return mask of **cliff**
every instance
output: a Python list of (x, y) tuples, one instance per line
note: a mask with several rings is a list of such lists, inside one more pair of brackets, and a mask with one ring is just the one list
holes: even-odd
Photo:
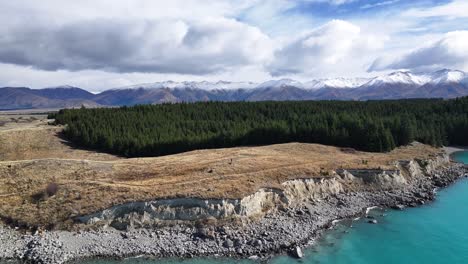
[(143, 202), (132, 202), (119, 205), (88, 215), (75, 218), (82, 223), (104, 226), (110, 226), (120, 229), (126, 229), (130, 227), (149, 227), (169, 223), (201, 220), (213, 218), (219, 220), (230, 220), (234, 218), (249, 219), (258, 218), (274, 211), (297, 207), (307, 203), (316, 203), (331, 196), (335, 196), (341, 193), (366, 191), (379, 192), (397, 190), (402, 190), (418, 181), (427, 181), (431, 179), (431, 174), (435, 169), (451, 164), (448, 155), (440, 154), (432, 158), (412, 160), (401, 160), (394, 163), (393, 168), (385, 169), (341, 169), (331, 172), (330, 176), (296, 179), (283, 182), (280, 189), (262, 188), (250, 195), (237, 199), (211, 199), (189, 198), (161, 199)]

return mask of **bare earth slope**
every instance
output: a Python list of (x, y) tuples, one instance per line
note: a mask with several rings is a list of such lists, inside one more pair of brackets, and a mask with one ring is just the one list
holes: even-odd
[[(258, 147), (242, 147), (226, 149), (202, 150), (155, 158), (123, 159), (110, 155), (75, 149), (69, 146), (58, 136), (61, 128), (46, 125), (46, 120), (34, 120), (21, 124), (7, 124), (0, 128), (0, 200), (0, 216), (5, 220), (29, 226), (44, 226), (54, 222), (59, 227), (71, 224), (71, 218), (81, 215), (87, 215), (117, 205), (135, 201), (145, 201), (163, 198), (186, 197), (209, 198), (241, 198), (251, 194), (262, 188), (283, 189), (282, 183), (292, 179), (321, 177), (332, 174), (336, 169), (381, 168), (393, 168), (397, 160), (425, 159), (436, 156), (441, 150), (420, 144), (400, 148), (388, 153), (368, 153), (322, 145), (293, 143)], [(49, 198), (45, 189), (52, 183), (58, 184), (58, 192)]]

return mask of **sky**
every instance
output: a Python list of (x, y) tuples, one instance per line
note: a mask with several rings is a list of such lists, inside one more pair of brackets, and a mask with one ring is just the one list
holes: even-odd
[(468, 71), (468, 0), (255, 0), (47, 0), (0, 1), (0, 86), (22, 86), (37, 88), (70, 85), (96, 92), (107, 89), (135, 84), (170, 80), (177, 81), (249, 81), (260, 82), (272, 79), (290, 78), (302, 81), (324, 78), (345, 77), (369, 77), (397, 70), (429, 71), (447, 68)]

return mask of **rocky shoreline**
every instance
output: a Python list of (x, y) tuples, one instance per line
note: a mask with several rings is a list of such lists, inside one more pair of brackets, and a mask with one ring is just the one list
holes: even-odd
[(0, 227), (0, 260), (14, 260), (27, 263), (63, 263), (89, 258), (122, 258), (142, 255), (152, 258), (219, 256), (258, 259), (267, 259), (276, 254), (290, 253), (301, 257), (300, 248), (312, 244), (324, 230), (331, 228), (336, 220), (360, 216), (365, 216), (367, 208), (374, 206), (399, 209), (418, 206), (434, 199), (437, 188), (445, 187), (468, 173), (466, 166), (454, 162), (447, 165), (435, 168), (428, 174), (413, 177), (409, 183), (402, 188), (381, 190), (373, 189), (343, 192), (310, 202), (301, 203), (294, 206), (271, 211), (258, 221), (242, 220), (213, 225), (206, 223), (188, 224), (178, 224), (152, 229), (139, 228), (120, 231), (110, 228), (91, 231), (70, 232), (66, 231), (52, 231), (34, 234), (22, 233), (9, 227)]

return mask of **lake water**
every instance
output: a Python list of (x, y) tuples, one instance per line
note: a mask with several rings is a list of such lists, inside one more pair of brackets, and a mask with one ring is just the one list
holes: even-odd
[[(468, 263), (468, 180), (464, 179), (446, 189), (440, 190), (436, 201), (425, 206), (399, 211), (387, 211), (385, 217), (377, 217), (379, 224), (371, 225), (362, 220), (354, 223), (354, 228), (347, 229), (349, 233), (337, 231), (327, 234), (316, 247), (306, 252), (307, 256), (303, 263), (318, 263), (322, 264), (337, 263), (357, 263), (361, 264), (374, 263), (386, 264), (407, 263), (422, 263), (441, 264)], [(468, 152), (454, 154), (455, 159), (468, 163)], [(291, 259), (284, 257), (280, 257), (272, 263), (291, 263)]]
[[(457, 183), (440, 191), (436, 201), (421, 207), (397, 211), (390, 210), (385, 212), (373, 211), (380, 224), (374, 225), (369, 224), (363, 219), (352, 223), (352, 229), (344, 224), (333, 231), (328, 232), (317, 245), (305, 251), (305, 259), (297, 260), (282, 255), (272, 260), (271, 263), (278, 264), (294, 263), (321, 264), (353, 263), (364, 264), (370, 263), (391, 264), (409, 263), (440, 264), (468, 263), (468, 179), (462, 179)], [(137, 263), (157, 263), (212, 264), (239, 263), (253, 263), (248, 261), (200, 259), (190, 260), (163, 260), (154, 261), (133, 259), (118, 263), (132, 264)], [(458, 152), (453, 157), (468, 164), (468, 152)], [(104, 264), (116, 263), (116, 261), (108, 261), (99, 260), (86, 263), (91, 264)]]

